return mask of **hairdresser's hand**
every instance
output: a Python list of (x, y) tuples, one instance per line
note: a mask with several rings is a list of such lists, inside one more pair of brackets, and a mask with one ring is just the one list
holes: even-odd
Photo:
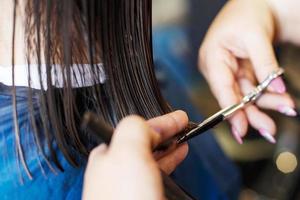
[(300, 45), (300, 14), (299, 10), (300, 6), (300, 1), (298, 0), (266, 0), (272, 10), (274, 17), (275, 18), (277, 27), (276, 28), (277, 33), (276, 34), (276, 38), (278, 42), (287, 42), (292, 43), (296, 45)]
[[(152, 129), (159, 133), (160, 137), (160, 143), (167, 140), (171, 138), (176, 134), (183, 130), (188, 124), (188, 117), (186, 113), (182, 111), (177, 111), (158, 117), (148, 120), (147, 123)], [(155, 152), (154, 157), (159, 165), (159, 166), (164, 172), (168, 174), (172, 173), (175, 169), (183, 160), (186, 156), (188, 151), (188, 146), (186, 142), (178, 147), (171, 147), (167, 150), (163, 152)]]
[(147, 200), (158, 199), (164, 199), (163, 192), (162, 182), (159, 170), (160, 167), (170, 173), (174, 169), (177, 164), (183, 160), (187, 153), (187, 144), (183, 145), (157, 161), (153, 158), (152, 149), (163, 140), (173, 135), (186, 126), (188, 120), (186, 114), (180, 111), (178, 111), (167, 115), (153, 119), (147, 122), (139, 117), (134, 116), (126, 118), (120, 123), (115, 131), (110, 147), (102, 145), (94, 149), (90, 155), (88, 164), (85, 175), (83, 195), (83, 199), (87, 200), (110, 199), (138, 200), (143, 199)]
[[(276, 23), (273, 16), (273, 11), (267, 0), (230, 0), (218, 15), (209, 30), (200, 50), (200, 54), (199, 65), (222, 109), (241, 100), (241, 97), (253, 89), (257, 83), (265, 79), (272, 71), (276, 70), (279, 66), (275, 56), (272, 44), (275, 38)], [(271, 85), (266, 93), (257, 101), (256, 105), (252, 105), (234, 115), (230, 120), (232, 127), (232, 132), (239, 143), (242, 143), (242, 137), (246, 134), (248, 123), (256, 129), (269, 141), (275, 143), (274, 135), (276, 131), (276, 127), (274, 121), (259, 108), (275, 110), (290, 116), (295, 116), (294, 103), (291, 98), (286, 92), (286, 88), (282, 78), (277, 78)]]

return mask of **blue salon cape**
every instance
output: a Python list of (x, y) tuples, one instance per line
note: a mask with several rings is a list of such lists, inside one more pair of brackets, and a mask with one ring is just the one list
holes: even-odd
[[(72, 200), (81, 199), (82, 185), (84, 166), (80, 168), (75, 168), (69, 165), (57, 148), (56, 149), (60, 162), (65, 170), (64, 173), (56, 169), (56, 175), (51, 171), (42, 158), (37, 149), (33, 136), (28, 114), (27, 89), (25, 88), (17, 88), (17, 106), (20, 132), (23, 142), (22, 146), (27, 162), (28, 167), (34, 179), (30, 181), (26, 174), (22, 165), (17, 163), (15, 144), (14, 127), (13, 129), (12, 100), (10, 88), (1, 84), (0, 85), (0, 169), (0, 200), (15, 200), (52, 199), (58, 200), (63, 199), (68, 199)], [(38, 99), (34, 99), (34, 109), (38, 114)]]

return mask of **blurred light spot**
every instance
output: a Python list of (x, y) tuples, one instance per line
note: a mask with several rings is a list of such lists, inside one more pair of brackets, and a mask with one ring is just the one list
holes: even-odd
[(297, 165), (297, 159), (295, 155), (293, 153), (289, 152), (283, 152), (279, 154), (276, 160), (277, 169), (286, 174), (292, 172), (296, 169)]
[(240, 200), (256, 200), (258, 199), (258, 195), (255, 191), (248, 188), (244, 189), (243, 189), (240, 194), (239, 199)]

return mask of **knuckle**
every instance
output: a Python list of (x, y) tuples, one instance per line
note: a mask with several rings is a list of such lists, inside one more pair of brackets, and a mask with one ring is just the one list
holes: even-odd
[(132, 133), (133, 132), (142, 132), (147, 130), (148, 128), (148, 127), (145, 120), (141, 117), (136, 115), (132, 115), (125, 118), (121, 121), (119, 125), (121, 128), (125, 127), (130, 129)]
[(99, 159), (98, 151), (95, 149), (94, 149), (90, 152), (89, 156), (89, 160), (88, 158), (89, 162), (93, 162), (98, 159)]
[(174, 128), (174, 132), (177, 132), (180, 128), (176, 119), (173, 115), (169, 115), (170, 122), (170, 126), (173, 126)]
[(144, 121), (143, 118), (137, 115), (131, 115), (127, 117), (122, 120), (122, 122), (132, 123), (133, 122), (138, 123), (142, 123)]
[(269, 58), (264, 61), (262, 66), (260, 67), (263, 67), (267, 69), (268, 70), (269, 70), (271, 71), (267, 73), (269, 73), (273, 70), (278, 68), (278, 66), (277, 61), (272, 58), (272, 55), (268, 56)]
[(121, 138), (126, 141), (134, 141), (138, 140), (143, 141), (148, 141), (148, 138), (152, 138), (150, 134), (151, 134), (151, 130), (150, 127), (144, 119), (138, 116), (129, 116), (122, 120), (117, 129), (118, 129), (118, 133)]

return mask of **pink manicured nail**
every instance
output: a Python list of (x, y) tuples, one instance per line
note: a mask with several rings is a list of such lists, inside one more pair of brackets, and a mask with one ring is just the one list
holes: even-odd
[(294, 117), (297, 116), (297, 112), (292, 108), (288, 106), (284, 105), (280, 105), (279, 107), (278, 105), (278, 110), (279, 112), (288, 116)]
[(274, 91), (281, 94), (286, 92), (286, 87), (282, 78), (280, 77), (278, 78), (277, 78), (273, 81), (272, 82), (270, 86)]
[(240, 135), (240, 134), (235, 127), (232, 127), (232, 133), (234, 137), (239, 144), (243, 144), (243, 141)]
[(276, 142), (276, 140), (267, 130), (263, 129), (259, 129), (259, 133), (268, 141), (273, 144), (277, 143)]

